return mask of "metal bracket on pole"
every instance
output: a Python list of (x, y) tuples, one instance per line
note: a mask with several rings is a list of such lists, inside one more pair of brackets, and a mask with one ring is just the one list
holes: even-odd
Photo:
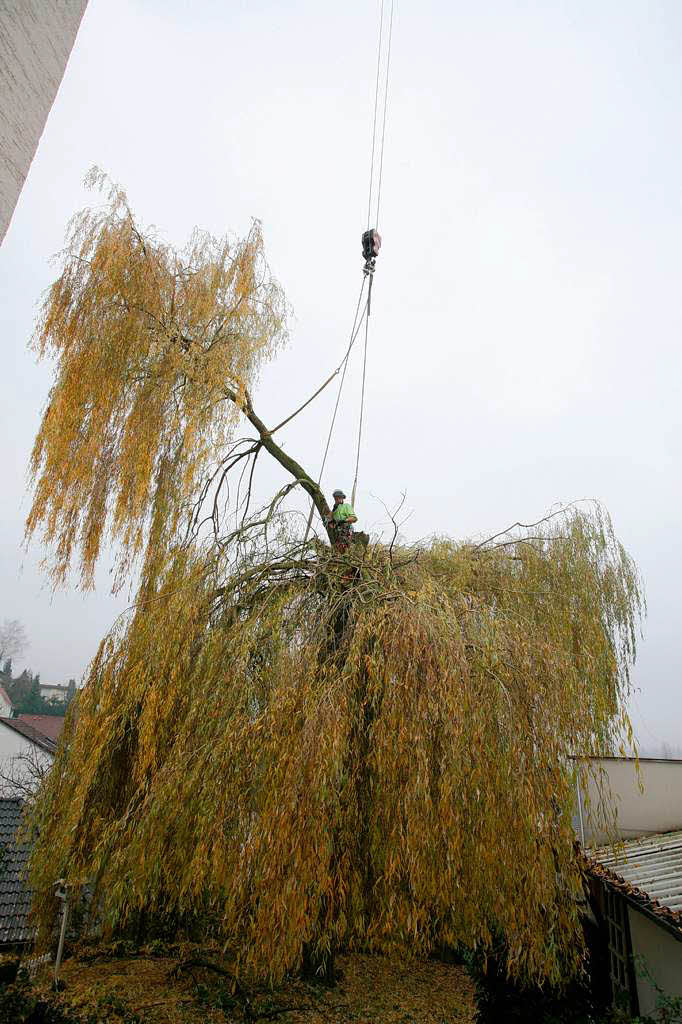
[(68, 893), (66, 883), (64, 879), (59, 879), (55, 884), (56, 896), (61, 901), (62, 907), (62, 918), (54, 971), (54, 987), (57, 991), (59, 987), (59, 971), (61, 964), (65, 939), (68, 915)]

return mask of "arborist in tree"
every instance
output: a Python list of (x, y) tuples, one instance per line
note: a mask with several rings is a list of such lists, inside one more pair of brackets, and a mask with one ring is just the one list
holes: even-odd
[(351, 542), (353, 531), (352, 524), (356, 523), (357, 519), (350, 504), (345, 502), (346, 496), (342, 490), (338, 489), (333, 492), (334, 505), (328, 521), (332, 536), (335, 549), (340, 552), (344, 552)]

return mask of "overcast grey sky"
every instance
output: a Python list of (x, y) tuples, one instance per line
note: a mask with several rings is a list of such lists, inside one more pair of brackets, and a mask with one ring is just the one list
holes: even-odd
[[(587, 496), (601, 499), (644, 576), (650, 609), (636, 672), (635, 724), (643, 748), (682, 744), (680, 613), (682, 482), (680, 303), (682, 4), (650, 0), (399, 1), (394, 32), (381, 225), (384, 241), (376, 278), (368, 372), (368, 404), (357, 510), (362, 524), (378, 530), (384, 516), (377, 496), (392, 505), (407, 490), (409, 538), (440, 532), (463, 538), (539, 517), (554, 503)], [(264, 372), (257, 399), (261, 415), (275, 423), (307, 396), (338, 361), (348, 332), (360, 277), (359, 241), (366, 210), (378, 5), (368, 0), (224, 3), (219, 0), (90, 0), (69, 64), (0, 255), (0, 325), (3, 335), (1, 616), (23, 619), (32, 642), (25, 661), (51, 683), (80, 675), (125, 598), (110, 597), (105, 567), (96, 594), (50, 593), (39, 570), (40, 549), (21, 552), (28, 456), (51, 375), (26, 352), (37, 301), (54, 274), (48, 258), (61, 247), (67, 218), (90, 200), (80, 181), (93, 163), (124, 185), (141, 220), (156, 224), (170, 241), (182, 243), (195, 224), (215, 233), (247, 231), (252, 216), (262, 219), (269, 259), (295, 310), (289, 349)], [(325, 484), (351, 487), (361, 367), (355, 361)], [(318, 466), (334, 395), (326, 395), (288, 430), (287, 447), (312, 469)]]

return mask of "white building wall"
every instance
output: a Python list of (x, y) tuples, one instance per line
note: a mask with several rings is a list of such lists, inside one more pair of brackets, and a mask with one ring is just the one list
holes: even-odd
[(640, 1016), (654, 1016), (659, 996), (656, 986), (668, 997), (682, 996), (682, 943), (669, 934), (666, 930), (632, 908), (628, 908), (633, 955), (635, 959)]
[[(605, 792), (610, 792), (617, 810), (616, 827), (619, 838), (626, 839), (673, 830), (682, 829), (682, 761), (643, 759), (639, 760), (639, 777), (635, 760), (627, 758), (591, 758), (595, 771), (603, 770), (603, 784)], [(599, 787), (595, 779), (591, 779), (586, 791), (581, 792), (583, 827), (586, 846), (608, 843), (612, 837), (606, 833), (595, 811), (599, 802)], [(576, 831), (580, 835), (579, 817), (576, 813), (574, 820)]]
[(57, 700), (63, 703), (67, 702), (68, 692), (66, 687), (52, 684), (40, 684), (40, 695), (46, 700)]
[(43, 770), (47, 770), (54, 760), (52, 755), (2, 722), (0, 722), (0, 793), (3, 797), (20, 796), (25, 796), (25, 790), (21, 785), (13, 786), (9, 780), (16, 779), (25, 783), (29, 783), (31, 774), (24, 760), (27, 756), (31, 762), (36, 762)]
[(62, 78), (88, 0), (0, 0), (0, 243), (4, 237)]

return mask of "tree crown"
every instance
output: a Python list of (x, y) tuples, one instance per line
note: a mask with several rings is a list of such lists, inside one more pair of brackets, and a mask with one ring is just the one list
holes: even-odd
[(177, 250), (137, 225), (124, 192), (95, 168), (86, 180), (106, 193), (105, 207), (83, 211), (71, 221), (60, 275), (46, 294), (35, 336), (37, 351), (57, 359), (58, 370), (31, 456), (35, 498), (27, 520), (27, 538), (42, 525), (44, 540), (56, 550), (52, 573), (55, 582), (63, 582), (77, 547), (83, 585), (90, 586), (107, 527), (120, 548), (119, 582), (140, 554), (150, 557), (171, 541), (216, 456), (229, 442), (259, 368), (286, 339), (286, 309), (283, 293), (270, 273), (265, 259), (260, 225), (257, 221), (243, 240), (218, 239), (197, 230), (184, 250)]

